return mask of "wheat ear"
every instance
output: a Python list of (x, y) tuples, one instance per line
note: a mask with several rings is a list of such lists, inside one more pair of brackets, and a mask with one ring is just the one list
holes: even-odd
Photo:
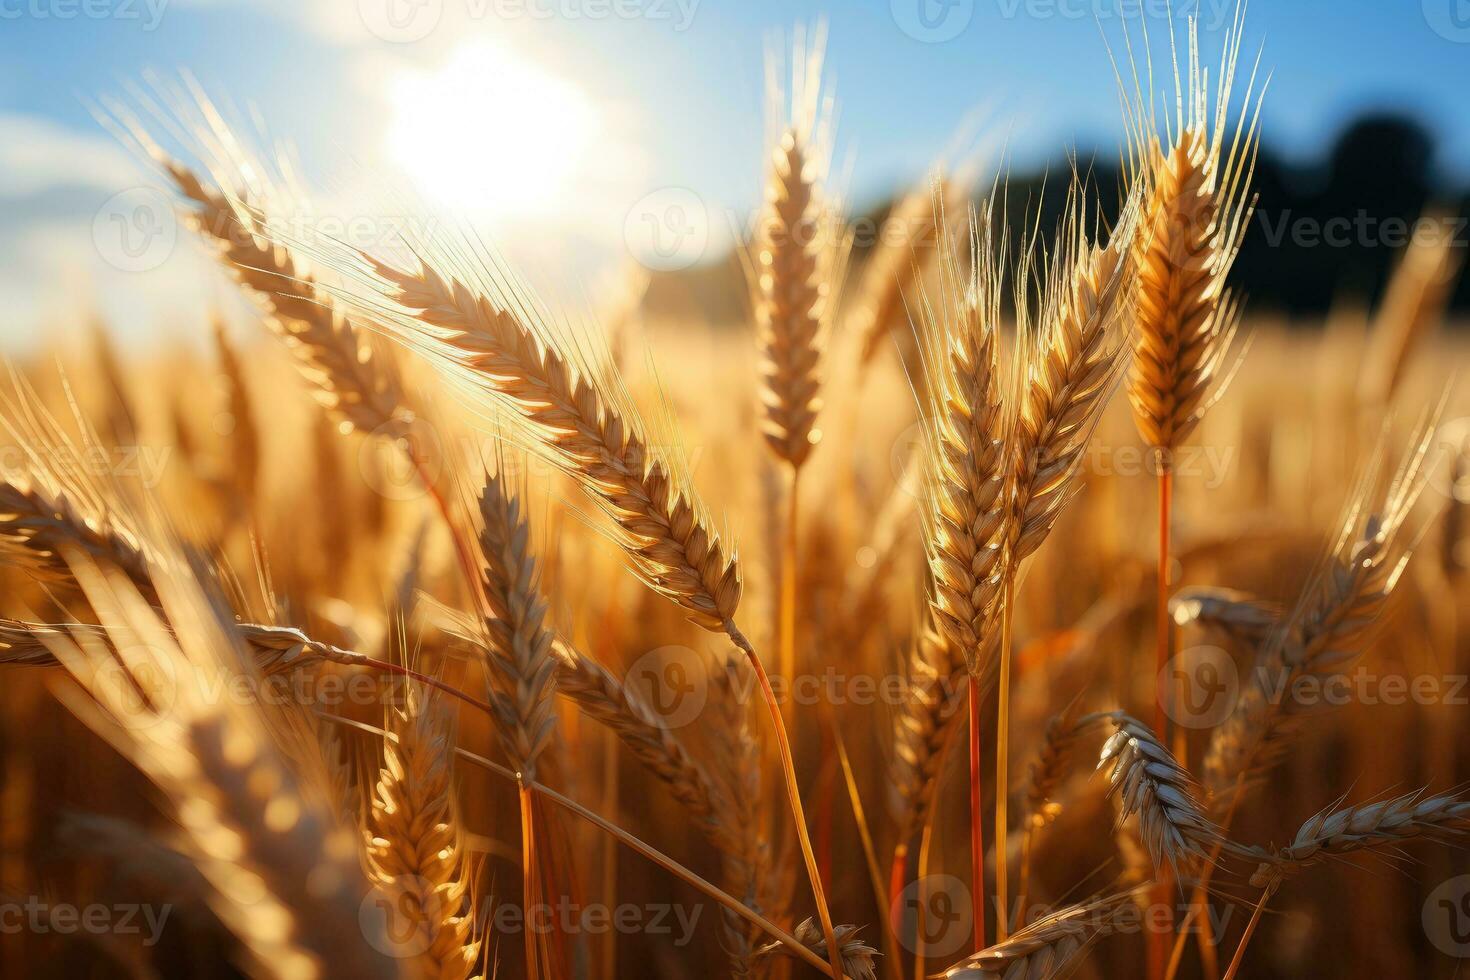
[(463, 980), (473, 974), (479, 958), (479, 942), (472, 937), (473, 919), (460, 827), (454, 800), (452, 723), (443, 708), (421, 688), (409, 685), (405, 706), (391, 709), (386, 730), (392, 736), (383, 740), (383, 763), (364, 822), (366, 864), (373, 880), (404, 910), (416, 928), (402, 943), (424, 975), (442, 980)]
[(1009, 419), (1003, 409), (1004, 382), (999, 364), (999, 329), (1001, 294), (998, 242), (992, 230), (992, 212), (989, 206), (973, 216), (966, 276), (956, 246), (948, 236), (940, 258), (941, 296), (938, 307), (924, 303), (923, 347), (926, 366), (928, 488), (924, 535), (933, 585), (930, 605), (934, 621), (974, 674), (982, 672), (982, 654), (994, 651), (993, 632), (1005, 575), (1005, 540), (1011, 460), (1007, 451)]
[(1264, 887), (1316, 864), (1361, 850), (1394, 846), (1413, 839), (1446, 839), (1460, 836), (1470, 829), (1470, 801), (1461, 795), (1447, 794), (1425, 798), (1424, 789), (1376, 803), (1324, 809), (1305, 822), (1287, 846), (1269, 852), (1251, 879), (1253, 886)]
[[(1144, 188), (1142, 226), (1134, 247), (1138, 281), (1133, 367), (1129, 389), (1136, 424), (1145, 441), (1165, 456), (1180, 445), (1224, 388), (1220, 384), (1240, 319), (1240, 308), (1224, 289), (1251, 214), (1249, 185), (1257, 154), (1259, 107), (1230, 121), (1232, 90), (1242, 37), (1243, 19), (1238, 8), (1224, 45), (1215, 93), (1200, 60), (1197, 17), (1188, 19), (1188, 75), (1175, 96), (1176, 114), (1162, 136), (1151, 105), (1140, 95), (1127, 112), (1130, 134), (1130, 170)], [(1249, 105), (1254, 77), (1244, 97)]]
[[(63, 693), (67, 707), (135, 764), (169, 798), (199, 868), (215, 891), (214, 908), (263, 971), (282, 977), (307, 978), (335, 975), (398, 977), (397, 961), (381, 953), (387, 938), (364, 909), (371, 910), (369, 887), (356, 862), (357, 847), (348, 831), (336, 823), (325, 788), (303, 780), (276, 751), (257, 712), (216, 696), (217, 686), (238, 669), (228, 623), (193, 581), (176, 572), (156, 583), (175, 630), (170, 632), (142, 595), (117, 572), (105, 573), (80, 556), (72, 571), (112, 638), (107, 645), (86, 634), (53, 638), (53, 652), (88, 694)], [(365, 935), (369, 942), (341, 943), (344, 935)], [(146, 699), (134, 694), (146, 686)]]
[(479, 541), (484, 563), (481, 583), (489, 614), (484, 621), (485, 643), (491, 687), (503, 718), (497, 730), (511, 764), (529, 780), (536, 779), (537, 761), (553, 739), (556, 722), (554, 704), (558, 660), (554, 653), (555, 637), (545, 623), (546, 603), (540, 591), (538, 566), (530, 550), (530, 527), (524, 513), (520, 494), (510, 489), (503, 474), (488, 474), (478, 502), (481, 525)]
[(1333, 677), (1348, 669), (1361, 652), (1365, 638), (1381, 614), (1404, 571), (1412, 550), (1404, 527), (1424, 485), (1426, 457), (1432, 433), (1427, 417), (1391, 480), (1383, 479), (1385, 445), (1382, 441), (1349, 498), (1336, 542), (1309, 582), (1297, 605), (1260, 651), (1250, 678), (1227, 719), (1214, 731), (1205, 760), (1206, 784), (1218, 806), (1237, 786), (1277, 759), (1288, 737), (1309, 712), (1293, 698), (1293, 688), (1304, 676)]
[(1052, 980), (1072, 973), (1083, 953), (1096, 941), (1110, 934), (1123, 923), (1123, 914), (1134, 893), (1128, 892), (1061, 908), (1020, 929), (1008, 938), (952, 966), (942, 974), (945, 980)]
[(328, 294), (318, 286), (285, 245), (268, 240), (264, 214), (255, 212), (263, 203), (246, 199), (236, 203), (203, 182), (192, 170), (154, 149), (154, 157), (184, 197), (194, 206), (193, 224), (200, 235), (214, 247), (231, 274), (268, 312), (268, 323), (287, 344), (317, 398), (342, 421), (367, 434), (384, 429), (396, 420), (402, 399), (397, 378), (381, 356), (377, 356), (354, 325), (334, 307)]
[(260, 478), (261, 454), (261, 442), (243, 359), (226, 332), (223, 321), (216, 319), (213, 326), (221, 373), (226, 385), (228, 411), (234, 425), (229, 438), (231, 454), (231, 470), (230, 479), (240, 497), (240, 504), (247, 514), (254, 504)]
[(830, 155), (831, 107), (822, 90), (823, 39), (821, 29), (810, 48), (798, 40), (793, 58), (790, 91), (775, 80), (781, 60), (772, 51), (767, 68), (771, 118), (786, 121), (770, 155), (759, 235), (751, 260), (762, 381), (763, 431), (773, 453), (794, 468), (801, 468), (819, 435), (814, 426), (821, 407), (819, 366), (832, 272), (830, 216), (821, 185)]
[(1170, 598), (1169, 609), (1174, 623), (1179, 626), (1195, 626), (1216, 631), (1253, 651), (1267, 641), (1278, 628), (1282, 612), (1276, 605), (1252, 598), (1232, 590), (1207, 587), (1181, 589)]
[(727, 801), (704, 767), (690, 756), (682, 741), (637, 694), (594, 659), (560, 642), (554, 650), (558, 658), (557, 691), (575, 701), (579, 709), (611, 730), (643, 765), (666, 785), (708, 838), (724, 852), (733, 848), (726, 817)]
[[(841, 951), (843, 975), (854, 980), (877, 980), (876, 958), (880, 955), (877, 950), (857, 936), (861, 927), (853, 925), (840, 925), (835, 928)], [(825, 941), (822, 931), (813, 919), (808, 918), (799, 924), (792, 934), (809, 949), (818, 953), (822, 951)], [(783, 942), (771, 942), (757, 951), (765, 956), (775, 952), (791, 957), (791, 951)]]
[(1120, 820), (1137, 813), (1139, 831), (1156, 869), (1172, 868), (1176, 873), (1205, 859), (1222, 837), (1221, 830), (1209, 820), (1197, 798), (1194, 781), (1146, 725), (1122, 713), (1109, 713), (1092, 717), (1106, 721), (1115, 728), (1102, 749), (1098, 769), (1107, 769), (1111, 792), (1119, 798)]

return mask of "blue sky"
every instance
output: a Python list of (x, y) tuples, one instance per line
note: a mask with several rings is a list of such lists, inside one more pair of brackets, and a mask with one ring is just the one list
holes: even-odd
[[(120, 92), (151, 68), (171, 78), (186, 69), (243, 120), (253, 107), (275, 136), (298, 146), (309, 183), (331, 201), (402, 179), (410, 186), (467, 147), (492, 159), (517, 142), (491, 91), (448, 96), (425, 119), (403, 120), (404, 78), (427, 79), (481, 42), (570, 91), (596, 116), (596, 127), (566, 146), (580, 161), (546, 186), (540, 209), (513, 216), (504, 207), (475, 218), (492, 237), (526, 241), (532, 262), (555, 265), (560, 254), (576, 253), (567, 267), (588, 278), (621, 262), (619, 232), (633, 202), (664, 187), (690, 188), (710, 209), (746, 209), (758, 199), (763, 130), (762, 51), (769, 32), (824, 15), (830, 26), (828, 63), (840, 103), (839, 158), (850, 163), (849, 196), (861, 204), (919, 177), (966, 117), (981, 119), (980, 143), (1005, 146), (1017, 168), (1055, 159), (1065, 149), (1112, 151), (1120, 142), (1118, 101), (1104, 35), (1117, 47), (1124, 28), (1146, 24), (1157, 45), (1171, 21), (1162, 0), (1131, 0), (1124, 19), (1107, 0), (406, 0), (0, 0), (0, 187), (9, 199), (0, 206), (0, 285), (13, 297), (11, 335), (65, 319), (90, 302), (117, 320), (189, 319), (188, 304), (214, 301), (218, 286), (180, 283), (195, 268), (181, 257), (162, 271), (120, 275), (94, 254), (93, 221), (109, 197), (146, 179), (90, 116), (82, 100)], [(1347, 119), (1370, 107), (1407, 111), (1430, 125), (1439, 138), (1444, 170), (1470, 180), (1470, 0), (1256, 0), (1248, 12), (1245, 47), (1273, 74), (1264, 117), (1265, 139), (1292, 157), (1319, 153)], [(1200, 7), (1209, 59), (1234, 3), (1205, 0)], [(472, 142), (437, 146), (413, 136), (435, 128), (461, 130)], [(478, 169), (466, 159), (443, 181), (453, 188), (472, 180)], [(535, 143), (561, 147), (556, 130), (544, 129)], [(539, 176), (535, 159), (519, 162)]]

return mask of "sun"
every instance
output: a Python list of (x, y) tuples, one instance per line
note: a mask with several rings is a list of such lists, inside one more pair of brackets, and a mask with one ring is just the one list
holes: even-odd
[(389, 154), (426, 198), (464, 214), (496, 218), (524, 218), (548, 213), (569, 184), (597, 134), (599, 119), (590, 101), (573, 84), (491, 41), (479, 40), (458, 47), (438, 71), (405, 71), (389, 84), (390, 117), (387, 132)]

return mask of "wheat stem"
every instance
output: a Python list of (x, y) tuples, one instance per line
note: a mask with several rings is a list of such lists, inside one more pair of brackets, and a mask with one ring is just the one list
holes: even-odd
[(1008, 767), (1011, 670), (1011, 633), (1015, 582), (1013, 575), (1006, 579), (1001, 611), (1000, 648), (1000, 673), (997, 724), (997, 739), (995, 793), (996, 880), (997, 940), (1003, 943), (1009, 934), (1009, 921), (1008, 862), (1004, 843), (1007, 839), (1009, 790)]
[(1224, 980), (1235, 980), (1241, 966), (1246, 949), (1254, 934), (1263, 912), (1268, 901), (1280, 883), (1274, 880), (1263, 889), (1260, 899), (1256, 905), (1228, 968)]
[(794, 766), (793, 756), (779, 704), (770, 683), (769, 677), (760, 659), (748, 641), (732, 622), (727, 621), (726, 629), (732, 640), (744, 653), (759, 682), (764, 700), (770, 715), (779, 753), (788, 801), (827, 946), (832, 976), (841, 980), (843, 975), (841, 949), (836, 937), (804, 814)]
[(981, 787), (981, 731), (980, 708), (981, 691), (978, 679), (972, 673), (968, 677), (969, 779), (971, 834), (972, 890), (976, 898), (974, 937), (976, 953), (985, 948), (986, 924), (983, 897), (985, 893), (985, 842), (983, 829), (984, 811)]

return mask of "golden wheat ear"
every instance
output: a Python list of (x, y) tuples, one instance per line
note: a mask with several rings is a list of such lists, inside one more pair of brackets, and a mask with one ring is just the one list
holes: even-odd
[(993, 202), (973, 214), (967, 255), (952, 235), (945, 235), (940, 257), (938, 297), (920, 302), (920, 346), (923, 362), (927, 507), (922, 514), (932, 587), (930, 603), (933, 620), (973, 672), (982, 672), (981, 655), (994, 650), (993, 635), (1005, 573), (1005, 542), (1011, 460), (1007, 448), (1015, 417), (1007, 382), (1000, 366), (1000, 327), (1006, 234), (993, 228)]
[(835, 302), (835, 280), (845, 239), (838, 229), (839, 216), (825, 186), (832, 152), (833, 102), (823, 88), (824, 29), (819, 26), (809, 45), (799, 34), (790, 60), (790, 82), (779, 82), (780, 66), (786, 62), (773, 45), (767, 56), (768, 113), (775, 133), (767, 169), (765, 199), (753, 251), (748, 259), (760, 357), (765, 438), (775, 456), (799, 469), (821, 436), (815, 424), (820, 410), (821, 362)]
[(451, 980), (464, 980), (473, 974), (479, 959), (480, 943), (473, 936), (474, 926), (462, 830), (457, 811), (453, 777), (454, 721), (437, 695), (415, 685), (406, 686), (404, 704), (390, 709), (383, 747), (383, 761), (364, 823), (366, 865), (373, 881), (392, 899), (416, 910), (413, 937), (402, 944), (426, 975)]
[(547, 604), (540, 590), (538, 565), (530, 549), (530, 526), (525, 511), (524, 495), (497, 465), (497, 472), (488, 474), (478, 500), (480, 523), (479, 543), (483, 565), (481, 584), (488, 614), (483, 621), (484, 647), (490, 686), (499, 719), (498, 732), (514, 768), (530, 781), (536, 780), (537, 762), (553, 741), (556, 719), (554, 702), (558, 664), (553, 633), (545, 621)]
[(1125, 92), (1125, 112), (1130, 139), (1128, 168), (1132, 181), (1142, 189), (1141, 228), (1133, 250), (1138, 272), (1136, 328), (1129, 393), (1138, 430), (1148, 445), (1163, 453), (1177, 449), (1223, 392), (1241, 317), (1240, 307), (1225, 288), (1254, 208), (1249, 188), (1259, 144), (1259, 115), (1264, 86), (1257, 95), (1253, 71), (1239, 110), (1233, 105), (1233, 85), (1242, 42), (1243, 8), (1238, 8), (1225, 38), (1214, 90), (1200, 56), (1197, 18), (1191, 17), (1186, 28), (1187, 66), (1183, 81), (1175, 57), (1175, 114), (1160, 124), (1154, 112), (1153, 93), (1142, 95), (1135, 67), (1132, 97)]

